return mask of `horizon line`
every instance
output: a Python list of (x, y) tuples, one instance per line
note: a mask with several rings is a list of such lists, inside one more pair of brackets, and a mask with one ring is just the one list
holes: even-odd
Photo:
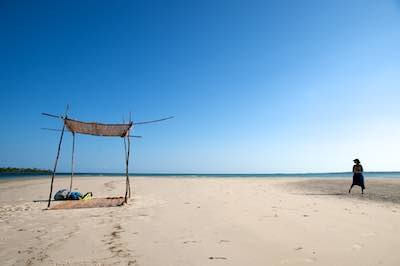
[[(350, 171), (342, 171), (338, 172), (283, 172), (261, 173), (202, 173), (180, 172), (182, 173), (176, 172), (129, 172), (129, 175), (310, 175), (315, 174), (313, 175), (322, 174), (346, 174), (353, 173)], [(74, 174), (111, 174), (115, 175), (116, 174), (125, 175), (125, 172), (99, 172), (74, 172)], [(392, 171), (366, 171), (363, 173), (399, 173), (400, 175), (400, 170), (396, 170)], [(1, 173), (2, 174), (36, 174), (36, 173), (22, 172), (21, 173), (15, 172), (14, 173), (10, 172), (8, 173), (6, 172)], [(72, 172), (57, 172), (54, 174), (63, 175), (70, 175)], [(53, 172), (48, 173), (37, 173), (39, 175), (44, 174), (49, 174)]]

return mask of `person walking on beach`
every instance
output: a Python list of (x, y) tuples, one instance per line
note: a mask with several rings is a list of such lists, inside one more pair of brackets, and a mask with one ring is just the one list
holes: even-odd
[(362, 190), (362, 194), (364, 194), (365, 185), (364, 184), (363, 168), (361, 164), (359, 159), (355, 159), (353, 160), (355, 164), (353, 167), (353, 181), (351, 186), (349, 190), (349, 194), (350, 193), (352, 188), (356, 185), (360, 186)]

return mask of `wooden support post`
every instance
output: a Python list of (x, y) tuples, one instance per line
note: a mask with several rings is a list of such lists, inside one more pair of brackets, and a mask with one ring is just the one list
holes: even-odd
[(129, 173), (129, 169), (128, 165), (129, 167), (130, 151), (130, 138), (128, 134), (128, 148), (127, 163), (127, 170), (128, 168), (127, 175), (128, 191), (128, 196), (130, 199), (131, 195), (131, 189), (130, 182)]
[[(128, 146), (127, 155), (127, 173), (126, 171), (127, 177), (127, 182), (128, 194), (128, 198), (132, 197), (131, 196), (131, 190), (129, 176), (129, 168), (130, 150), (130, 139), (129, 134), (130, 136), (130, 130), (128, 130), (127, 135)], [(132, 126), (131, 112), (129, 114), (129, 122)]]
[(72, 143), (72, 150), (71, 167), (71, 171), (70, 186), (69, 190), (71, 193), (72, 189), (73, 180), (74, 170), (74, 157), (75, 141), (75, 132), (72, 132), (72, 138), (73, 136)]
[(59, 142), (58, 147), (56, 158), (53, 170), (51, 182), (50, 191), (48, 202), (48, 208), (50, 207), (51, 197), (52, 195), (53, 185), (55, 174), (57, 167), (57, 165), (59, 157), (61, 145), (64, 133), (65, 127), (65, 122), (64, 122)]
[[(129, 137), (125, 136), (124, 137), (124, 144), (125, 156), (125, 160), (126, 172), (125, 170), (126, 176), (126, 184), (125, 201), (123, 202), (127, 203), (128, 195), (128, 183), (129, 179), (128, 175), (129, 157), (129, 151), (127, 147), (126, 139), (127, 137), (129, 141)], [(126, 134), (129, 135), (129, 132)]]

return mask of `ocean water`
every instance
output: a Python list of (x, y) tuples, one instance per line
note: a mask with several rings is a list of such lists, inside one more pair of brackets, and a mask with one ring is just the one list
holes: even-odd
[[(352, 178), (352, 172), (337, 172), (335, 173), (282, 173), (260, 174), (210, 174), (174, 173), (130, 173), (130, 176), (169, 178), (173, 177), (188, 178), (259, 178), (312, 178), (316, 179), (335, 178)], [(21, 179), (51, 178), (51, 174), (15, 173), (0, 173), (0, 179)], [(365, 178), (370, 179), (393, 178), (400, 178), (400, 172), (365, 172), (364, 174)], [(112, 176), (117, 177), (124, 176), (124, 173), (75, 173), (74, 176)], [(69, 177), (71, 173), (57, 173), (56, 177)]]

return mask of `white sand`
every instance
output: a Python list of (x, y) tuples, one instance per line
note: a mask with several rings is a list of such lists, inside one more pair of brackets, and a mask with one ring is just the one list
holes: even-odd
[[(309, 195), (284, 187), (286, 180), (254, 179), (211, 179), (147, 178), (135, 178), (133, 182), (134, 199), (125, 207), (44, 211), (46, 203), (35, 203), (31, 201), (44, 199), (48, 196), (49, 180), (39, 180), (0, 182), (0, 265), (116, 265), (167, 266), (212, 265), (400, 265), (400, 205), (347, 198), (338, 198), (327, 196)], [(116, 177), (76, 178), (76, 184), (82, 192), (92, 191), (97, 197), (123, 195), (124, 179)], [(68, 179), (57, 179), (56, 189), (68, 186)]]

